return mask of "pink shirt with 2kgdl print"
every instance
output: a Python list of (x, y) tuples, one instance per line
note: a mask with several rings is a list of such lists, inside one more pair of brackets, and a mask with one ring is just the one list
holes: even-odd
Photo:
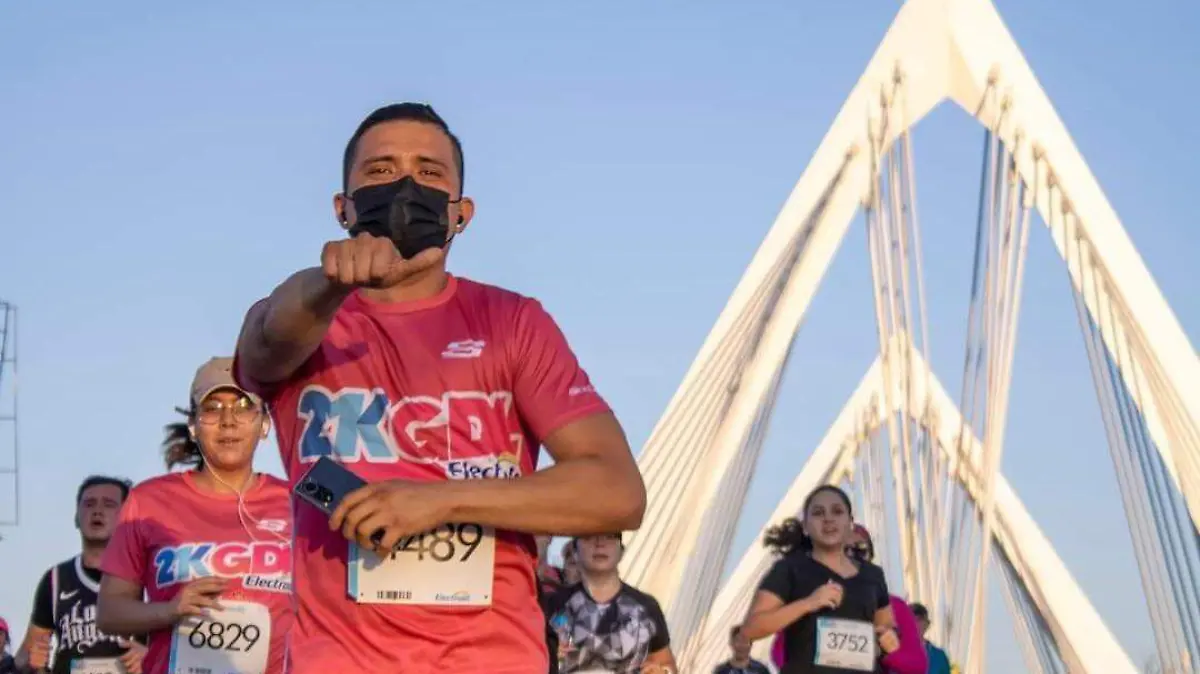
[(211, 575), (229, 580), (220, 601), (223, 609), (202, 620), (188, 619), (175, 628), (152, 632), (143, 666), (145, 674), (198, 671), (222, 671), (282, 673), (286, 662), (286, 638), (292, 627), (290, 495), (285, 482), (269, 475), (257, 475), (257, 484), (245, 492), (241, 509), (235, 494), (211, 492), (197, 484), (191, 471), (155, 477), (134, 487), (121, 510), (120, 520), (101, 562), (102, 573), (144, 586), (149, 602), (171, 602), (187, 583)]
[[(366, 481), (506, 480), (536, 472), (540, 445), (550, 434), (574, 421), (610, 410), (592, 386), (554, 321), (536, 301), (503, 289), (452, 276), (438, 295), (413, 302), (377, 303), (356, 292), (342, 304), (317, 351), (288, 382), (265, 386), (238, 375), (240, 385), (261, 395), (271, 407), (284, 466), (293, 484), (320, 457), (330, 457)], [(296, 504), (295, 571), (297, 622), (290, 645), (290, 674), (338, 672), (454, 672), (458, 674), (526, 674), (548, 670), (544, 618), (537, 600), (535, 544), (531, 536), (507, 531), (490, 532), (475, 522), (448, 523), (403, 542), (400, 551), (382, 560), (329, 529), (327, 516), (307, 503)]]

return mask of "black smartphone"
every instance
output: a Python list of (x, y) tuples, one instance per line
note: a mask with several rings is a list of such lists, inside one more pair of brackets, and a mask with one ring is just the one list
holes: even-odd
[(293, 488), (294, 494), (330, 516), (347, 494), (368, 484), (347, 468), (323, 455), (300, 479)]
[[(339, 463), (323, 455), (300, 479), (292, 490), (295, 495), (330, 516), (348, 494), (366, 485), (364, 480)], [(377, 544), (382, 540), (383, 529), (373, 533), (369, 540)]]

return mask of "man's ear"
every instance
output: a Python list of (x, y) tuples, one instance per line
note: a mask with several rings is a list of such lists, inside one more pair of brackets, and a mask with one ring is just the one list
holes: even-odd
[(469, 197), (463, 197), (458, 203), (458, 215), (454, 222), (450, 223), (453, 233), (458, 234), (464, 232), (472, 220), (475, 214), (475, 205), (473, 200)]
[(348, 230), (351, 225), (351, 219), (353, 216), (353, 206), (351, 201), (344, 193), (340, 192), (333, 196), (333, 206), (335, 217), (339, 225), (344, 229)]

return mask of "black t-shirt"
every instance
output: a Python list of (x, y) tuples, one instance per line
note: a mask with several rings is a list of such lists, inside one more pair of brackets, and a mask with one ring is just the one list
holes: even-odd
[(101, 573), (98, 569), (84, 567), (79, 556), (54, 566), (44, 574), (37, 587), (30, 622), (33, 626), (51, 631), (55, 637), (56, 647), (53, 657), (52, 674), (69, 674), (72, 670), (72, 662), (85, 659), (107, 659), (119, 657), (127, 650), (120, 645), (118, 637), (102, 633), (96, 627), (96, 609)]
[[(808, 597), (822, 585), (831, 580), (843, 586), (842, 602), (837, 609), (825, 609), (805, 616), (783, 629), (785, 664), (781, 674), (859, 674), (864, 671), (882, 673), (873, 626), (875, 611), (889, 606), (889, 593), (882, 568), (869, 563), (862, 564), (857, 575), (845, 578), (803, 553), (792, 553), (779, 560), (766, 575), (759, 588), (778, 596), (785, 604)], [(838, 653), (843, 657), (853, 657), (855, 653), (874, 652), (874, 668), (866, 670), (816, 664), (819, 633), (823, 653)]]
[(766, 665), (756, 660), (751, 659), (747, 665), (743, 667), (738, 667), (729, 662), (720, 665), (715, 669), (713, 674), (770, 674), (770, 671)]
[(625, 584), (608, 603), (597, 603), (581, 583), (562, 589), (547, 599), (545, 610), (551, 627), (551, 660), (556, 658), (560, 633), (568, 635), (572, 647), (558, 674), (568, 674), (598, 669), (611, 672), (639, 671), (649, 655), (669, 647), (670, 641), (668, 627), (660, 606), (653, 597)]
[(549, 663), (548, 674), (559, 674), (557, 656), (557, 636), (550, 625), (550, 600), (553, 594), (546, 592), (543, 584), (539, 583), (538, 588), (538, 600), (544, 614), (544, 618), (546, 622), (546, 642), (549, 655)]

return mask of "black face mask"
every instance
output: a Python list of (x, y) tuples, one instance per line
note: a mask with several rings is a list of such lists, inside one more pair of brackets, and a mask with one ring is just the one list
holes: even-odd
[(362, 233), (391, 239), (403, 258), (410, 259), (426, 249), (445, 246), (448, 241), (449, 224), (448, 217), (449, 194), (439, 189), (423, 185), (407, 176), (395, 182), (361, 187), (351, 195), (357, 215), (356, 224), (348, 230), (352, 237)]

